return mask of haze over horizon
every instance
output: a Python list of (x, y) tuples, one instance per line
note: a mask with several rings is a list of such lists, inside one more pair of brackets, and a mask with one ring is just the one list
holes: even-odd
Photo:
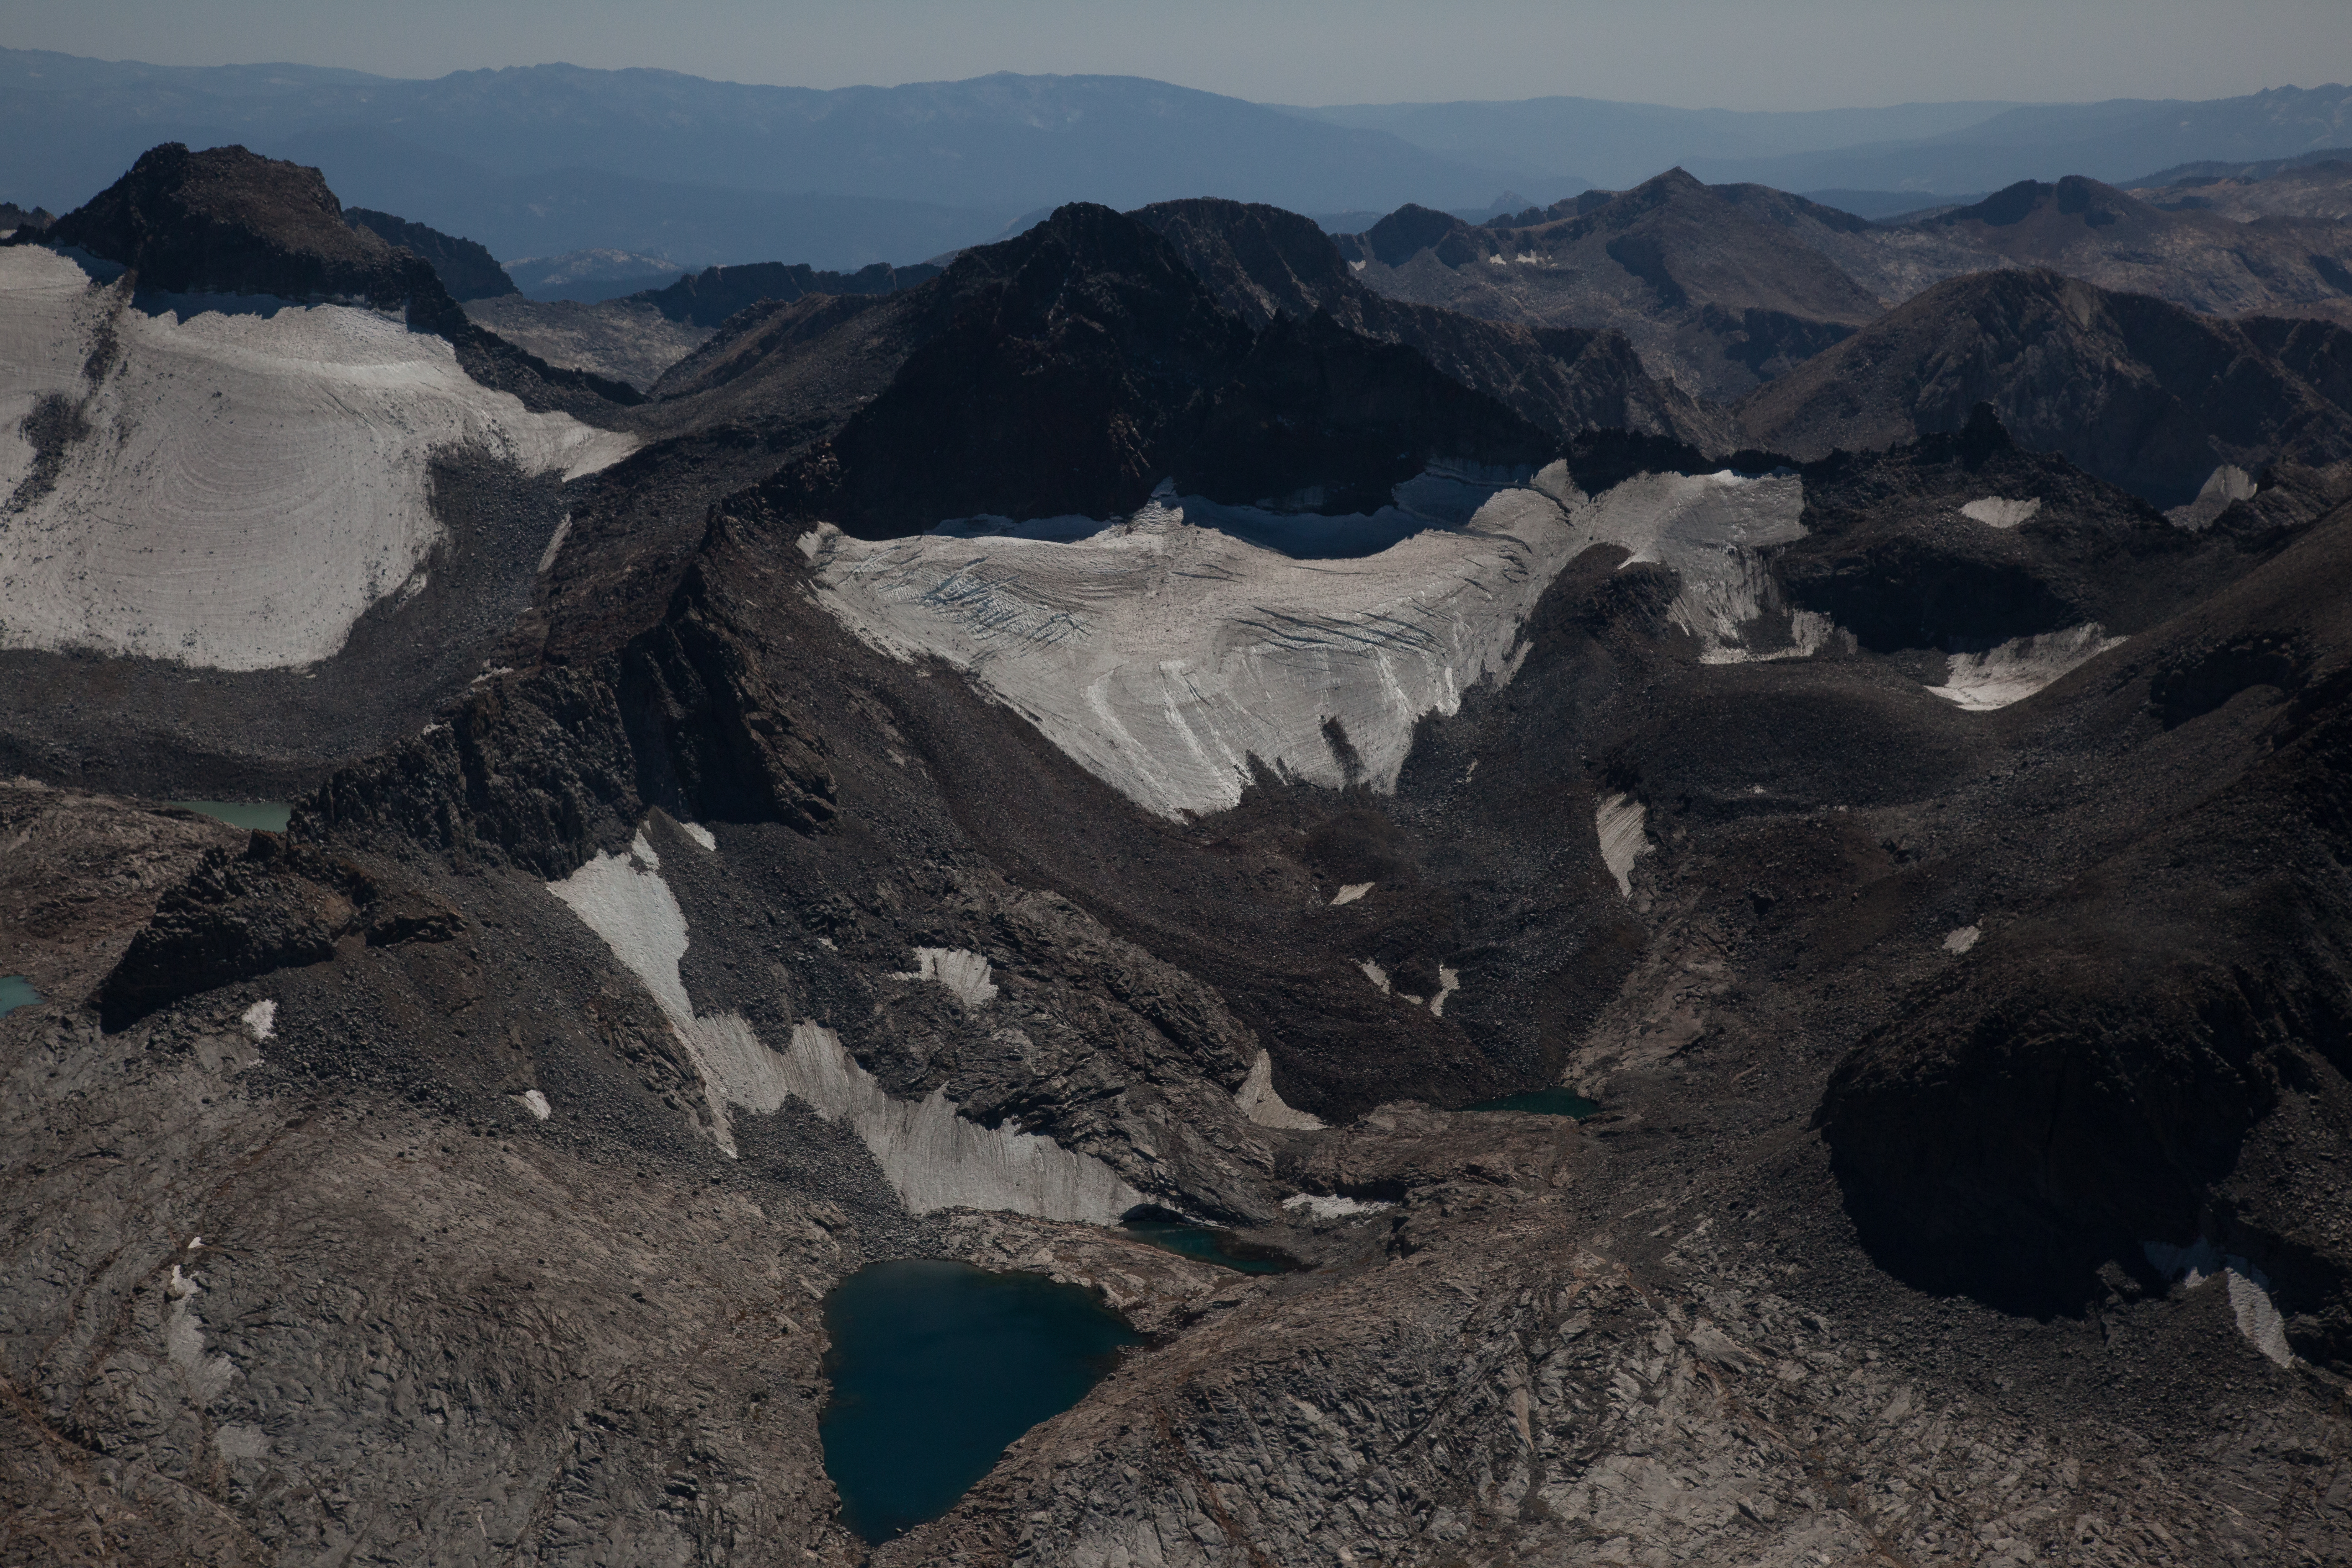
[(1892, 7), (1843, 0), (1802, 0), (1764, 10), (1717, 0), (1664, 5), (1530, 4), (1507, 0), (1449, 8), (1317, 0), (1269, 8), (1216, 0), (1178, 8), (1055, 0), (900, 4), (885, 8), (828, 5), (763, 7), (735, 0), (689, 0), (660, 9), (519, 0), (487, 7), (435, 0), (366, 14), (257, 0), (164, 5), (157, 0), (99, 0), (10, 21), (8, 45), (155, 65), (299, 64), (411, 79), (560, 61), (596, 68), (654, 68), (743, 84), (828, 88), (962, 79), (992, 73), (1136, 75), (1263, 102), (1310, 105), (1510, 100), (1557, 95), (1747, 112), (1956, 100), (2075, 103), (2119, 98), (2200, 100), (2352, 79), (2352, 30), (2331, 0), (2266, 0), (2223, 9), (2177, 0), (2126, 5), (2118, 0), (2001, 1), (1963, 8)]

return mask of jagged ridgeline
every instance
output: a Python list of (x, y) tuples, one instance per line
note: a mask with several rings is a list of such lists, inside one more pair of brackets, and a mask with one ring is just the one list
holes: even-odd
[[(1201, 198), (1122, 213), (1083, 204), (938, 266), (829, 275), (782, 263), (711, 268), (646, 298), (532, 314), (457, 282), (457, 241), (348, 215), (311, 169), (165, 146), (84, 207), (0, 249), (10, 500), (0, 521), (0, 1127), (17, 1243), (0, 1261), (11, 1361), (0, 1479), (14, 1542), (67, 1563), (338, 1557), (893, 1563), (2331, 1559), (2352, 1537), (2329, 1463), (2352, 1344), (2352, 1246), (2334, 1225), (2332, 1148), (2352, 1126), (2344, 697), (2352, 689), (2352, 498), (2330, 321), (2231, 318), (2020, 265), (1880, 294), (1826, 247), (1883, 241), (1816, 203), (1675, 176), (1476, 226), (1412, 210), (1339, 242), (1280, 209)], [(845, 1498), (825, 1458), (893, 1369), (827, 1357), (847, 1313), (911, 1263), (979, 1315), (1051, 1291), (1098, 1346), (1025, 1434), (991, 1436), (917, 1501)], [(2119, 228), (2129, 212), (2069, 188), (2013, 198), (2018, 226)], [(638, 366), (628, 387), (500, 336), (498, 311)], [(283, 835), (171, 807), (259, 798), (293, 804)], [(913, 1288), (890, 1310), (958, 1345), (970, 1324)], [(1572, 294), (1620, 314), (1546, 320)]]

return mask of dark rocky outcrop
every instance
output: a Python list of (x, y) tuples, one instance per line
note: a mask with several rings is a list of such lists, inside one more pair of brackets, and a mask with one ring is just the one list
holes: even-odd
[(394, 247), (403, 247), (426, 260), (452, 298), (460, 302), (517, 295), (521, 291), (485, 247), (470, 239), (447, 235), (426, 226), (370, 208), (347, 208), (341, 216), (354, 227), (366, 229)]
[(638, 799), (689, 821), (780, 821), (803, 833), (815, 833), (836, 816), (837, 784), (824, 763), (824, 740), (793, 717), (761, 670), (760, 658), (712, 606), (706, 566), (698, 562), (690, 570), (663, 623), (635, 640), (621, 657), (618, 695), (635, 755)]
[(241, 857), (213, 848), (182, 882), (167, 892), (94, 996), (103, 1027), (114, 1032), (182, 998), (284, 968), (328, 962), (347, 937), (382, 947), (414, 941), (445, 942), (463, 931), (465, 918), (413, 889), (387, 883), (353, 863), (266, 833), (256, 833)]
[(2117, 294), (2043, 269), (2016, 269), (1971, 275), (1932, 289), (1741, 403), (1737, 412), (1752, 441), (1811, 459), (1836, 448), (1884, 447), (1929, 433), (1959, 431), (1977, 403), (1989, 402), (2021, 445), (2062, 453), (2078, 467), (2167, 509), (2189, 502), (2220, 464), (2254, 470), (2284, 458), (2318, 466), (2352, 457), (2352, 416), (2273, 358), (2243, 329), (2144, 295)]
[(769, 262), (709, 268), (698, 274), (688, 274), (669, 286), (625, 297), (631, 301), (649, 304), (671, 319), (715, 329), (740, 312), (764, 300), (789, 303), (812, 294), (865, 296), (886, 294), (915, 286), (939, 275), (942, 268), (928, 262), (895, 268), (877, 262), (852, 273), (816, 269), (807, 265)]
[(0, 231), (44, 229), (55, 221), (55, 216), (41, 206), (27, 210), (12, 202), (0, 202)]

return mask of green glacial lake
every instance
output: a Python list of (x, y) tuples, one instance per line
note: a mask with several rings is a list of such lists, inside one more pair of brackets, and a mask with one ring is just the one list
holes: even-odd
[(0, 1016), (18, 1009), (37, 1005), (41, 999), (28, 980), (21, 975), (0, 976)]
[(287, 829), (290, 817), (290, 806), (284, 803), (262, 802), (232, 802), (204, 800), (172, 800), (167, 805), (209, 816), (240, 828), (281, 833)]
[(1249, 1274), (1274, 1274), (1288, 1271), (1297, 1265), (1269, 1249), (1253, 1247), (1222, 1230), (1174, 1222), (1140, 1220), (1127, 1222), (1120, 1227), (1129, 1236), (1167, 1250)]
[(1139, 1343), (1141, 1338), (1089, 1291), (1031, 1274), (995, 1274), (948, 1260), (905, 1260), (872, 1264), (845, 1279), (825, 1298), (824, 1321), (833, 1344), (824, 1363), (833, 1392), (819, 1418), (825, 1468), (842, 1499), (844, 1522), (870, 1543), (884, 1542), (943, 1513), (992, 1467), (1005, 1447), (1035, 1425), (1072, 1406), (1113, 1366), (1119, 1347)]

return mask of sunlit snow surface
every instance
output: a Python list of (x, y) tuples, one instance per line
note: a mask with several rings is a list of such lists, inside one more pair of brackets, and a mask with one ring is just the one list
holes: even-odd
[(2014, 639), (1984, 652), (1949, 655), (1946, 685), (1926, 688), (1931, 693), (1973, 711), (2001, 708), (2032, 695), (2093, 658), (2122, 644), (2126, 638), (2106, 637), (2098, 622)]
[(1589, 499), (1558, 463), (1527, 483), (1497, 485), (1433, 474), (1397, 489), (1399, 504), (1368, 517), (1337, 519), (1226, 507), (1163, 493), (1130, 518), (1105, 522), (1070, 517), (1019, 525), (964, 519), (923, 536), (866, 543), (824, 525), (803, 538), (823, 604), (865, 641), (902, 659), (936, 657), (962, 668), (1098, 778), (1160, 815), (1219, 810), (1238, 803), (1253, 758), (1290, 776), (1334, 787), (1353, 782), (1326, 725), (1337, 719), (1366, 784), (1391, 790), (1423, 715), (1454, 713), (1467, 688), (1516, 671), (1524, 622), (1561, 568), (1588, 548), (1607, 543), (1675, 570), (1683, 584), (1672, 613), (1714, 660), (1763, 656), (1738, 645), (1745, 627), (1772, 605), (1757, 551), (1801, 537), (1801, 486), (1794, 478), (1643, 476)]
[[(88, 648), (236, 670), (300, 665), (334, 654), (369, 605), (411, 583), (443, 531), (429, 509), (429, 456), (437, 448), (467, 447), (509, 458), (527, 472), (591, 473), (627, 455), (636, 439), (596, 429), (563, 414), (537, 414), (467, 377), (448, 343), (366, 308), (289, 305), (264, 298), (126, 296), (62, 254), (38, 247), (0, 248), (0, 647)], [(47, 397), (83, 432), (67, 445), (50, 487), (38, 484), (26, 421)], [(110, 331), (117, 352), (92, 355)]]

